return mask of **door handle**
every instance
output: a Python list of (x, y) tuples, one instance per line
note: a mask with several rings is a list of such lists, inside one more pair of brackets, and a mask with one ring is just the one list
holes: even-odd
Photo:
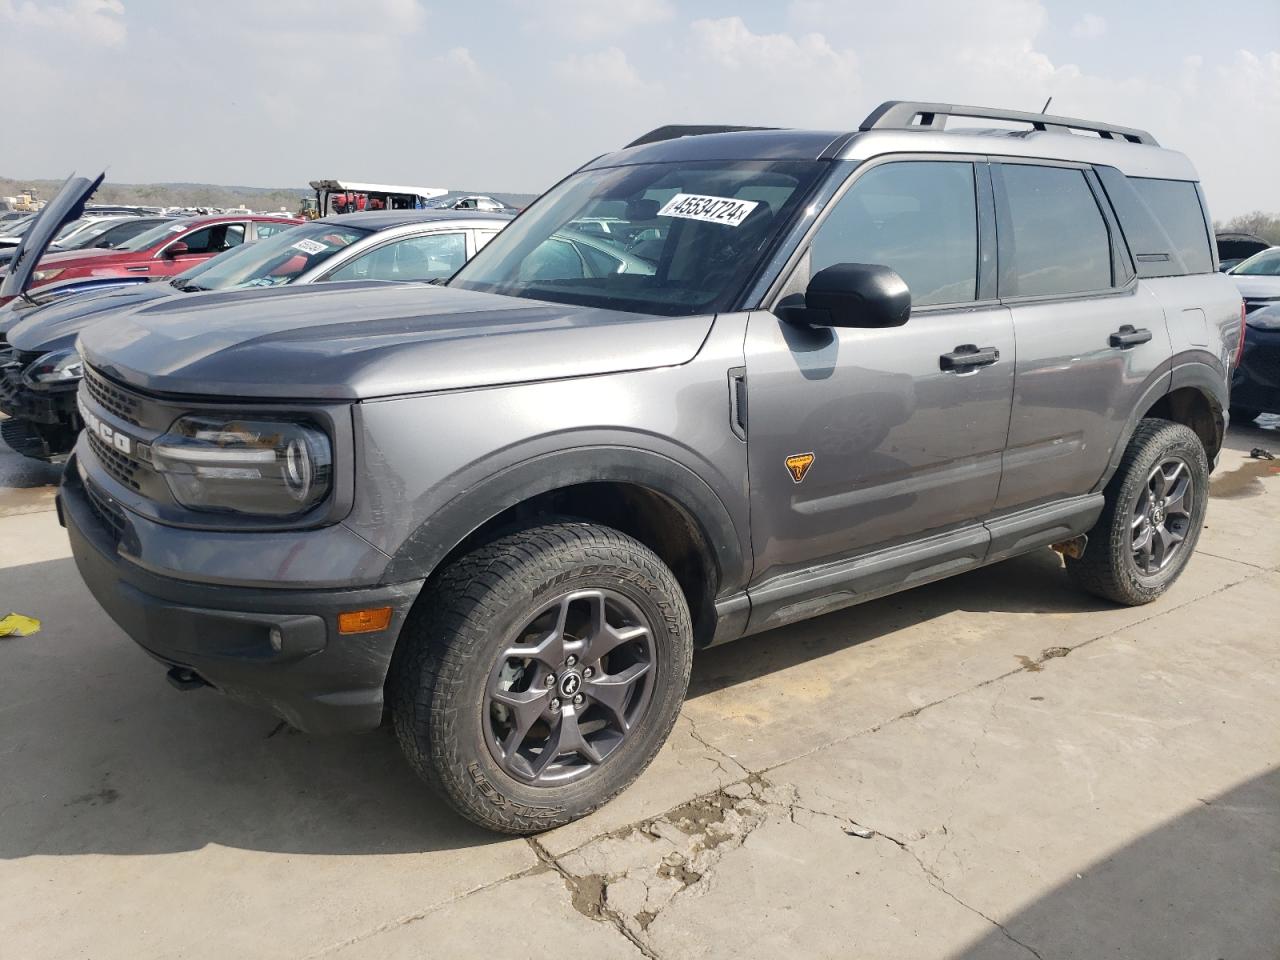
[(125, 268), (127, 272), (146, 272), (149, 270), (149, 266), (145, 265), (139, 266), (129, 266)]
[(1110, 335), (1109, 340), (1110, 346), (1123, 349), (1151, 341), (1153, 336), (1150, 330), (1143, 328), (1136, 329), (1131, 325), (1126, 324)]
[(952, 371), (965, 372), (996, 363), (999, 359), (999, 350), (994, 347), (986, 347), (980, 348), (973, 344), (963, 344), (956, 347), (953, 352), (942, 354), (939, 358), (940, 369), (944, 371)]

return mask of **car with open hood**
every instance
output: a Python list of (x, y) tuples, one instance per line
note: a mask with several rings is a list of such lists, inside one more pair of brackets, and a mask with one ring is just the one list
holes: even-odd
[[(168, 298), (244, 289), (345, 281), (388, 282), (430, 282), (448, 278), (510, 221), (510, 214), (403, 209), (336, 216), (299, 225), (252, 244), (244, 244), (200, 264), (168, 281), (140, 283), (103, 292), (89, 291), (75, 298), (63, 298), (18, 313), (21, 320), (0, 334), (0, 410), (11, 418), (0, 426), (7, 444), (25, 455), (43, 460), (60, 458), (69, 452), (82, 425), (76, 404), (76, 393), (83, 371), (74, 341), (91, 323), (110, 322), (112, 315), (138, 305)], [(10, 311), (25, 301), (16, 301), (0, 311)]]
[[(852, 130), (663, 127), (585, 164), (535, 201), (446, 283), (240, 290), (145, 303), (80, 333), (82, 430), (57, 498), (77, 566), (96, 600), (184, 691), (212, 687), (312, 733), (369, 730), (389, 720), (410, 765), (462, 814), (497, 832), (538, 833), (588, 814), (625, 789), (656, 755), (678, 718), (695, 651), (1029, 552), (1056, 547), (1072, 582), (1109, 602), (1138, 606), (1160, 597), (1187, 567), (1208, 510), (1209, 476), (1221, 450), (1242, 326), (1241, 296), (1216, 266), (1208, 213), (1191, 160), (1141, 130), (1087, 120), (950, 104), (887, 102)], [(997, 121), (1000, 130), (947, 129), (950, 118)]]
[(111, 283), (123, 278), (161, 279), (174, 276), (203, 261), (243, 243), (265, 238), (303, 221), (270, 216), (207, 216), (186, 218), (160, 223), (111, 249), (94, 249), (49, 253), (45, 252), (63, 226), (80, 217), (86, 202), (103, 179), (101, 175), (93, 181), (72, 177), (41, 212), (35, 225), (24, 234), (0, 287), (0, 306), (23, 294), (55, 281), (77, 280), (84, 284)]

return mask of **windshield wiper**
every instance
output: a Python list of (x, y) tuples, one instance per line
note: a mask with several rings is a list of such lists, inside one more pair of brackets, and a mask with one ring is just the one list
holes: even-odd
[(171, 285), (183, 292), (198, 292), (207, 291), (211, 289), (190, 281), (180, 281), (176, 278), (170, 281)]

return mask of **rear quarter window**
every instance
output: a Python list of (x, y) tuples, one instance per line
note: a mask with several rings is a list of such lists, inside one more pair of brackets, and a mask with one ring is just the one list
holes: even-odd
[(1207, 273), (1213, 270), (1208, 230), (1196, 186), (1194, 182), (1140, 178), (1129, 178), (1132, 185), (1164, 230), (1184, 265), (1187, 273)]

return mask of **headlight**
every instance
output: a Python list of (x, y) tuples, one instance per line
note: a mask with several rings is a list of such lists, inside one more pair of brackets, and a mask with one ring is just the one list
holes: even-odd
[(72, 348), (45, 354), (29, 365), (23, 373), (23, 377), (29, 385), (37, 388), (46, 387), (51, 385), (78, 382), (83, 376), (83, 363), (78, 353)]
[(59, 269), (37, 270), (32, 275), (33, 281), (38, 282), (42, 282), (54, 279), (66, 271), (64, 267)]
[(152, 465), (163, 474), (176, 501), (193, 510), (239, 513), (256, 516), (293, 517), (307, 512), (325, 499), (332, 485), (332, 449), (328, 437), (317, 427), (304, 422), (250, 420), (199, 415), (182, 417), (151, 446)]
[(1280, 302), (1253, 311), (1246, 316), (1246, 325), (1255, 329), (1272, 331), (1280, 329)]

